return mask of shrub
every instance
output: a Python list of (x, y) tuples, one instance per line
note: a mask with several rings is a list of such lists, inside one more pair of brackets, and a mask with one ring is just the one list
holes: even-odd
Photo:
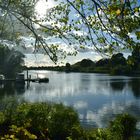
[(20, 134), (22, 134), (24, 139), (24, 134), (29, 134), (28, 137), (36, 136), (37, 138), (41, 140), (45, 140), (49, 137), (53, 140), (57, 139), (58, 140), (60, 139), (63, 140), (65, 139), (72, 134), (73, 128), (75, 126), (80, 126), (79, 123), (78, 114), (72, 109), (74, 108), (64, 106), (61, 104), (57, 104), (37, 103), (22, 103), (18, 105), (17, 105), (14, 109), (14, 113), (9, 113), (7, 112), (14, 108), (12, 106), (11, 105), (11, 109), (9, 108), (2, 112), (0, 112), (0, 126), (1, 130), (0, 131), (0, 135), (4, 137), (2, 138), (9, 137), (10, 137), (11, 132), (11, 128), (9, 131), (9, 128), (13, 127), (17, 129), (16, 131), (17, 132), (15, 136), (13, 137), (19, 137)]
[(110, 123), (110, 128), (109, 126), (110, 131), (114, 137), (118, 137), (118, 138), (123, 140), (127, 140), (132, 136), (133, 136), (134, 133), (136, 129), (136, 122), (137, 122), (135, 118), (132, 116), (128, 114), (120, 114), (122, 115), (118, 115), (115, 120)]
[[(88, 130), (87, 131), (81, 127), (79, 122), (78, 115), (71, 107), (63, 106), (62, 104), (58, 104), (36, 103), (24, 103), (18, 104), (16, 101), (15, 105), (13, 101), (13, 103), (8, 102), (5, 110), (1, 110), (0, 115), (0, 139), (5, 140), (11, 139), (16, 140), (35, 140), (33, 139), (42, 140), (49, 140), (49, 138), (52, 140), (107, 140), (129, 140), (130, 137), (132, 137), (136, 128), (136, 119), (133, 117), (127, 114), (123, 114), (116, 117), (116, 119), (111, 122), (108, 128), (98, 129), (93, 129), (92, 131)], [(14, 105), (14, 109), (13, 107), (12, 105)], [(13, 109), (13, 114), (12, 112)]]
[(36, 140), (37, 139), (37, 135), (36, 137), (35, 135), (30, 133), (26, 128), (22, 127), (18, 127), (14, 125), (10, 126), (10, 128), (9, 132), (11, 132), (9, 134), (5, 134), (2, 138), (1, 136), (1, 140)]
[(66, 107), (61, 104), (57, 105), (55, 105), (54, 104), (53, 109), (50, 116), (49, 125), (48, 130), (49, 128), (49, 132), (51, 139), (63, 140), (67, 138), (66, 137), (70, 136), (70, 135), (72, 132), (72, 130), (75, 125), (79, 125), (79, 123), (78, 114), (74, 111), (73, 110), (71, 107)]

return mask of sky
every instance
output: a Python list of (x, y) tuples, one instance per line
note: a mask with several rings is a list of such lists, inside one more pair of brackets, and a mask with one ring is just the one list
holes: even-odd
[[(25, 65), (30, 66), (50, 66), (55, 65), (49, 58), (48, 56), (40, 53), (33, 53), (34, 51), (34, 49), (31, 44), (34, 44), (34, 38), (30, 37), (31, 38), (23, 37), (22, 36), (23, 41), (26, 45), (27, 46), (25, 50), (23, 47), (22, 51), (25, 55), (26, 56), (25, 61)], [(68, 56), (64, 59), (59, 59), (58, 61), (58, 65), (65, 65), (65, 63), (70, 62), (68, 63), (73, 64), (84, 59), (84, 58), (89, 59), (96, 61), (100, 59), (102, 57), (99, 54), (94, 52), (93, 50), (94, 49), (89, 47), (83, 50), (82, 49), (78, 50), (78, 52), (76, 56)], [(48, 0), (46, 3), (46, 0), (39, 0), (39, 1), (36, 6), (35, 9), (38, 14), (38, 18), (43, 18), (45, 15), (46, 11), (48, 8), (52, 8), (56, 3), (52, 0)], [(64, 50), (69, 51), (72, 49), (62, 45)], [(55, 40), (53, 40), (57, 42), (59, 41)], [(47, 43), (49, 43), (48, 41)]]
[[(25, 60), (25, 65), (28, 66), (54, 66), (55, 64), (51, 61), (47, 55), (39, 54), (28, 54), (30, 53), (24, 55), (26, 56)], [(84, 53), (79, 53), (75, 56), (67, 56), (67, 58), (62, 60), (59, 60), (58, 65), (65, 65), (67, 63), (73, 64), (79, 61), (80, 61), (85, 58), (88, 59), (90, 59), (96, 61), (100, 59), (102, 57), (94, 52), (86, 52)]]
[[(30, 66), (47, 66), (54, 65), (54, 64), (49, 58), (49, 57), (43, 54), (39, 53), (33, 53), (34, 51), (34, 49), (31, 44), (34, 44), (35, 39), (31, 37), (29, 38), (25, 37), (21, 38), (23, 39), (24, 43), (26, 43), (26, 49), (23, 49), (22, 52), (24, 52), (26, 57), (25, 60), (25, 65)], [(87, 47), (84, 49), (80, 49), (78, 50), (78, 54), (75, 56), (67, 56), (65, 60), (59, 59), (58, 61), (58, 65), (63, 65), (68, 62), (72, 64), (78, 62), (76, 61), (80, 61), (85, 58), (88, 59), (92, 59), (90, 60), (96, 61), (102, 58), (97, 52), (96, 54), (93, 47)], [(38, 18), (42, 18), (44, 17), (47, 10), (48, 9), (54, 7), (56, 4), (57, 3), (52, 0), (47, 0), (47, 3), (46, 0), (39, 0), (39, 1), (36, 6), (35, 9), (38, 14), (37, 13)], [(67, 51), (69, 51), (72, 49), (62, 44), (61, 47)], [(59, 40), (52, 40), (55, 42), (59, 42)], [(130, 54), (128, 53), (126, 53), (125, 56), (126, 57)], [(135, 35), (131, 34), (132, 37), (135, 37), (133, 36)], [(49, 45), (49, 40), (47, 42)], [(50, 42), (52, 41), (51, 39)]]

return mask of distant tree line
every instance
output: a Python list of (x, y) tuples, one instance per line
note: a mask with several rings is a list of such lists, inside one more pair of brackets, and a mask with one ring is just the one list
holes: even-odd
[(65, 69), (68, 73), (69, 71), (82, 72), (90, 72), (109, 73), (113, 75), (126, 75), (130, 74), (139, 73), (140, 67), (140, 52), (134, 50), (132, 53), (133, 54), (126, 59), (123, 55), (122, 53), (113, 54), (111, 58), (103, 58), (96, 62), (91, 61), (93, 60), (87, 59), (83, 59), (82, 61), (75, 63), (77, 64), (71, 65), (68, 63), (66, 64)]
[(31, 67), (27, 69), (34, 69), (38, 70), (39, 69), (54, 70), (58, 71), (75, 72), (86, 72), (103, 73), (109, 73), (113, 75), (124, 75), (135, 74), (139, 74), (140, 66), (140, 50), (138, 46), (132, 52), (132, 54), (126, 59), (123, 55), (123, 53), (119, 53), (113, 54), (111, 58), (103, 58), (97, 61), (96, 62), (89, 59), (83, 59), (83, 60), (76, 63), (72, 65), (70, 63), (66, 63), (66, 65), (64, 66), (40, 67)]

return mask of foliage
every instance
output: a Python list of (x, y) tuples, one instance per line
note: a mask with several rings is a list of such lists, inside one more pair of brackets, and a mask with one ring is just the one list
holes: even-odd
[(101, 59), (96, 62), (96, 66), (99, 67), (108, 67), (110, 64), (110, 59), (105, 58), (106, 59), (102, 58), (104, 59)]
[[(87, 0), (64, 0), (66, 1), (54, 0), (58, 2), (53, 8), (47, 9), (46, 16), (43, 16), (43, 18), (39, 17), (35, 10), (35, 6), (40, 0), (4, 0), (0, 0), (0, 9), (2, 14), (0, 16), (0, 31), (1, 29), (0, 37), (1, 39), (12, 40), (12, 38), (14, 42), (20, 42), (22, 36), (31, 36), (35, 38), (35, 43), (34, 41), (36, 51), (43, 51), (48, 55), (52, 61), (57, 62), (59, 58), (64, 58), (68, 55), (76, 55), (78, 50), (90, 46), (96, 51), (103, 53), (111, 53), (115, 52), (124, 48), (128, 48), (131, 50), (137, 46), (137, 41), (130, 37), (132, 33), (139, 39), (139, 32), (140, 10), (139, 4), (137, 0), (129, 1), (131, 0), (126, 1), (114, 0), (107, 1)], [(60, 43), (53, 43), (53, 41), (50, 41), (51, 43), (46, 42), (46, 38), (47, 39), (51, 37), (52, 40), (57, 39), (65, 45), (69, 46), (73, 51), (66, 52), (65, 49), (62, 49)], [(22, 30), (18, 29), (18, 26), (22, 28)], [(38, 25), (38, 29), (37, 27), (33, 25)]]
[(23, 54), (13, 49), (9, 49), (7, 46), (0, 45), (0, 73), (4, 74), (7, 77), (13, 77), (15, 76), (17, 72), (21, 72), (23, 63), (24, 63), (24, 59), (23, 61), (24, 56)]
[(79, 122), (78, 115), (71, 107), (67, 107), (61, 104), (43, 103), (25, 103), (27, 102), (20, 103), (13, 100), (10, 100), (13, 102), (3, 102), (4, 104), (3, 108), (1, 108), (0, 117), (0, 139), (5, 140), (36, 140), (34, 139), (41, 140), (50, 140), (48, 139), (55, 140), (109, 140), (127, 140), (131, 137), (132, 137), (135, 131), (136, 125), (136, 120), (133, 116), (126, 114), (122, 114), (116, 117), (110, 124), (107, 128), (98, 128), (92, 129), (87, 130), (81, 127)]
[(46, 67), (31, 67), (27, 69), (40, 70), (52, 70), (57, 71), (74, 72), (80, 72), (97, 73), (107, 73), (113, 75), (139, 75), (140, 65), (139, 56), (140, 56), (138, 51), (136, 48), (135, 52), (133, 49), (133, 52), (131, 56), (130, 56), (126, 59), (123, 55), (122, 53), (113, 54), (111, 58), (103, 58), (97, 61), (96, 62), (89, 59), (84, 59), (76, 63), (71, 65), (68, 63), (67, 62), (65, 66)]
[(93, 65), (94, 64), (93, 61), (92, 61), (89, 59), (84, 59), (80, 62), (80, 66), (83, 67), (89, 67)]
[(10, 134), (7, 134), (2, 137), (1, 136), (1, 140), (22, 140), (20, 139), (27, 140), (33, 140), (37, 139), (37, 135), (36, 137), (35, 135), (30, 133), (25, 127), (18, 127), (14, 125), (11, 125), (13, 126), (9, 126), (11, 127), (9, 131)]
[(119, 140), (119, 138), (123, 140), (129, 139), (132, 135), (133, 136), (136, 129), (136, 122), (137, 122), (135, 118), (132, 116), (128, 114), (123, 114), (118, 116), (117, 116), (115, 120), (110, 123), (110, 130), (113, 135), (113, 136), (117, 136), (118, 138)]
[(93, 60), (88, 59), (84, 59), (76, 63), (71, 66), (71, 71), (78, 72), (93, 72), (94, 66), (95, 66), (95, 62), (91, 61)]
[(129, 140), (130, 138), (135, 140), (135, 137), (133, 137), (134, 133), (136, 129), (136, 120), (133, 116), (126, 114), (121, 114), (117, 116), (114, 120), (110, 122), (110, 125), (106, 128), (105, 129), (99, 128), (95, 131), (94, 132), (90, 132), (90, 134), (88, 131), (88, 137), (92, 137), (92, 139), (99, 140)]
[[(53, 139), (61, 140), (66, 138), (67, 137), (72, 133), (73, 129), (74, 126), (78, 126), (79, 125), (79, 121), (78, 116), (76, 112), (74, 112), (72, 108), (68, 107), (67, 108), (60, 104), (60, 105), (55, 106), (53, 107), (53, 111), (51, 115), (51, 117), (49, 121), (48, 128), (50, 133), (50, 137)], [(59, 128), (56, 128), (57, 127)]]
[(140, 45), (138, 42), (137, 47), (136, 45), (132, 52), (132, 55), (128, 57), (128, 64), (135, 70), (139, 67), (140, 63)]
[[(136, 0), (131, 2), (132, 1), (126, 1), (114, 0), (108, 1), (86, 0), (78, 0), (74, 1), (66, 0), (66, 2), (60, 3), (55, 9), (54, 7), (55, 13), (58, 13), (57, 9), (60, 9), (60, 7), (67, 7), (62, 9), (62, 11), (67, 11), (68, 14), (62, 16), (64, 20), (65, 18), (64, 27), (66, 28), (62, 28), (60, 29), (72, 36), (75, 43), (79, 43), (82, 48), (85, 48), (82, 46), (94, 46), (94, 49), (99, 52), (103, 53), (109, 53), (118, 52), (118, 50), (126, 49), (127, 48), (132, 49), (137, 45), (137, 41), (134, 40), (130, 35), (132, 32), (136, 33), (136, 36), (139, 37), (139, 31), (138, 33), (140, 17), (139, 14), (139, 4)], [(73, 13), (75, 13), (76, 17), (72, 18)], [(53, 16), (57, 18), (57, 14)], [(71, 34), (73, 33), (71, 31), (75, 32), (75, 34)], [(81, 33), (80, 35), (77, 33)], [(59, 23), (59, 19), (58, 22), (56, 23)], [(60, 18), (61, 20), (61, 15)]]
[(122, 53), (118, 53), (113, 55), (112, 56), (110, 60), (111, 67), (112, 65), (113, 67), (119, 65), (125, 66), (126, 64), (126, 59), (124, 58)]
[(70, 63), (66, 63), (65, 70), (66, 72), (70, 72), (71, 71), (71, 67)]
[(76, 125), (80, 127), (77, 113), (70, 107), (66, 107), (61, 104), (57, 104), (37, 103), (23, 103), (19, 104), (15, 103), (16, 104), (11, 103), (13, 104), (8, 105), (8, 109), (6, 105), (6, 107), (0, 114), (0, 134), (3, 138), (14, 138), (26, 140), (27, 139), (36, 139), (45, 140), (50, 137), (52, 140), (57, 138), (58, 139), (64, 139), (72, 134), (73, 129)]

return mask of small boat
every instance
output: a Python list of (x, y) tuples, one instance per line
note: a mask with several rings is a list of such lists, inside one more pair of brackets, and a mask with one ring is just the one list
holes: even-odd
[(49, 82), (49, 78), (39, 78), (38, 81), (40, 83), (48, 83)]

